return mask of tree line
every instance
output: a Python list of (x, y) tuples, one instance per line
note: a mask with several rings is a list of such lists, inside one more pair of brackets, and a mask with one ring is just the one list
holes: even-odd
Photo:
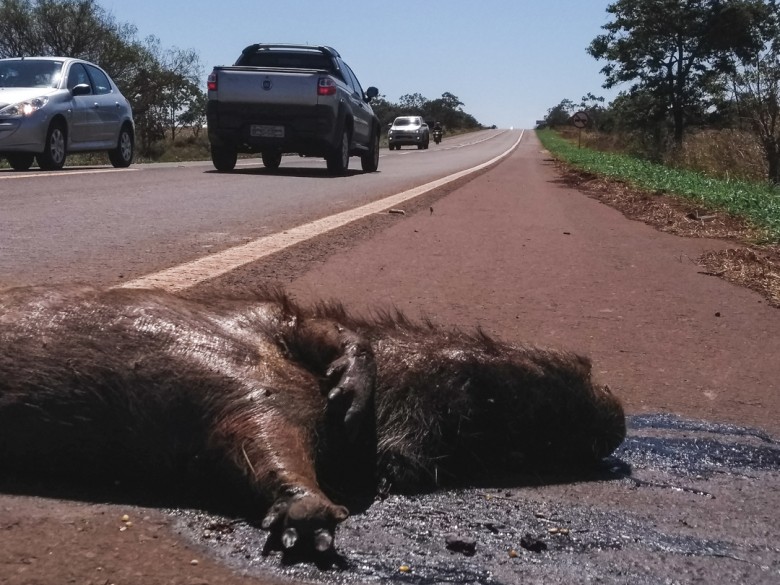
[(550, 126), (566, 125), (575, 111), (582, 110), (589, 114), (591, 126), (598, 131), (633, 136), (641, 151), (650, 158), (661, 159), (666, 151), (680, 147), (687, 133), (699, 128), (721, 128), (747, 130), (755, 136), (765, 157), (768, 180), (780, 184), (780, 8), (775, 0), (617, 0), (607, 7), (609, 21), (586, 49), (591, 56), (605, 63), (601, 71), (605, 77), (604, 88), (629, 85), (608, 105), (603, 98), (588, 93), (579, 103), (566, 99), (549, 109), (543, 123)]
[(474, 117), (463, 110), (464, 103), (460, 101), (458, 97), (449, 92), (444, 92), (440, 98), (430, 100), (418, 93), (402, 95), (396, 103), (388, 101), (385, 96), (380, 96), (374, 99), (371, 104), (373, 109), (380, 121), (381, 127), (386, 128), (397, 116), (410, 115), (420, 115), (431, 125), (435, 122), (439, 122), (447, 130), (469, 130), (479, 128), (480, 124)]

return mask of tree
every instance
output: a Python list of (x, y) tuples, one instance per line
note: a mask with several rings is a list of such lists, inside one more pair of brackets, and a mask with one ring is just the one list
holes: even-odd
[(407, 110), (408, 113), (414, 113), (421, 112), (425, 106), (428, 100), (419, 93), (412, 94), (405, 94), (399, 98), (399, 104), (402, 109)]
[(135, 40), (136, 30), (133, 25), (119, 24), (93, 0), (1, 0), (0, 5), (0, 57), (13, 57), (43, 55), (53, 55), (79, 57), (95, 62), (109, 71), (120, 86), (136, 71), (143, 50)]
[(755, 40), (755, 20), (751, 18), (741, 20), (735, 17), (759, 10), (767, 3), (762, 0), (618, 0), (606, 8), (614, 19), (602, 28), (608, 32), (595, 38), (586, 51), (595, 58), (608, 61), (602, 71), (606, 77), (604, 87), (610, 88), (624, 82), (635, 82), (630, 91), (652, 96), (663, 117), (670, 115), (675, 143), (681, 144), (688, 120), (696, 113), (704, 110), (707, 94), (705, 90), (722, 72), (724, 54), (730, 51), (745, 51)]
[(595, 130), (602, 130), (605, 118), (607, 117), (604, 105), (605, 100), (602, 96), (597, 96), (590, 92), (582, 97), (578, 109), (584, 112), (588, 115), (589, 123), (589, 127)]
[(386, 129), (398, 115), (403, 115), (403, 110), (399, 104), (393, 103), (388, 100), (385, 95), (379, 95), (371, 101), (371, 105), (372, 109), (377, 116), (379, 120), (381, 128)]
[(198, 54), (194, 51), (175, 48), (160, 52), (159, 45), (159, 40), (151, 36), (148, 43), (156, 48), (152, 51), (156, 56), (161, 70), (160, 81), (161, 101), (159, 109), (160, 115), (164, 117), (166, 126), (170, 133), (171, 139), (175, 140), (176, 132), (181, 123), (179, 118), (189, 104), (198, 99), (198, 95), (203, 93), (200, 88), (203, 72)]
[(446, 108), (453, 110), (460, 110), (464, 104), (453, 94), (449, 92), (444, 92), (441, 97), (441, 99), (444, 104)]
[(729, 78), (737, 112), (741, 119), (745, 120), (761, 145), (766, 161), (769, 181), (776, 185), (780, 183), (780, 10), (773, 1), (763, 12), (741, 13), (741, 19), (753, 18), (758, 21), (752, 29), (755, 33), (751, 46), (746, 50), (732, 52), (729, 62), (731, 66)]
[(437, 121), (446, 127), (451, 129), (460, 128), (468, 129), (480, 127), (479, 122), (472, 116), (463, 111), (464, 104), (453, 94), (445, 91), (439, 99), (429, 100), (419, 93), (402, 95), (397, 104), (390, 102), (383, 96), (376, 98), (372, 101), (372, 108), (379, 118), (381, 123), (385, 125), (399, 115), (420, 114), (429, 122)]
[(178, 117), (178, 122), (182, 125), (191, 128), (193, 135), (197, 138), (206, 122), (207, 94), (195, 86), (189, 99), (184, 105), (182, 113)]
[(754, 63), (733, 75), (733, 89), (740, 116), (747, 120), (752, 131), (758, 139), (767, 162), (768, 178), (773, 184), (780, 184), (780, 57), (774, 49), (770, 54), (763, 55)]
[(30, 1), (20, 0), (4, 0), (0, 5), (0, 57), (11, 57), (35, 54), (35, 46), (38, 40), (28, 33), (33, 32), (35, 24)]
[(574, 103), (568, 99), (563, 99), (559, 104), (549, 109), (545, 118), (545, 124), (550, 127), (553, 127), (567, 125), (570, 121), (571, 116), (575, 113)]

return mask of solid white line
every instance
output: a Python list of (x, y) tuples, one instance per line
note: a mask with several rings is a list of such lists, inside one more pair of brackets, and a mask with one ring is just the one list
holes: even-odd
[(23, 174), (6, 176), (0, 175), (0, 180), (6, 180), (21, 179), (39, 177), (56, 177), (58, 178), (76, 175), (110, 173), (136, 171), (140, 169), (134, 168), (112, 168), (110, 169), (74, 170), (65, 169), (61, 171), (51, 171), (34, 173), (24, 172)]
[(363, 206), (327, 217), (246, 243), (203, 258), (129, 281), (119, 286), (119, 288), (158, 288), (174, 292), (185, 289), (205, 281), (218, 277), (242, 266), (372, 214), (380, 212), (483, 169), (505, 158), (516, 149), (524, 135), (523, 131), (517, 141), (505, 152), (486, 162), (471, 168)]

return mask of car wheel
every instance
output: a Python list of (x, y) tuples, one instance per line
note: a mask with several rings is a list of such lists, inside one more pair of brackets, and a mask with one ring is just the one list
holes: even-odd
[(274, 170), (278, 169), (280, 165), (282, 157), (282, 152), (262, 152), (262, 160), (265, 167), (269, 169)]
[(340, 144), (338, 146), (326, 159), (328, 171), (334, 175), (341, 175), (346, 173), (349, 163), (349, 147), (350, 137), (346, 127), (342, 133)]
[(114, 167), (119, 168), (129, 167), (132, 162), (134, 155), (134, 137), (131, 129), (127, 126), (123, 126), (120, 132), (116, 149), (108, 151), (109, 160)]
[(378, 169), (379, 159), (379, 133), (374, 132), (371, 139), (368, 152), (361, 156), (361, 167), (364, 172), (374, 172)]
[(36, 156), (39, 165), (42, 170), (59, 170), (63, 168), (67, 154), (66, 151), (66, 132), (63, 124), (59, 121), (55, 121), (50, 126), (47, 133), (44, 151)]
[(7, 159), (12, 169), (16, 171), (26, 171), (31, 167), (35, 158), (35, 154), (23, 153), (11, 154), (7, 155)]
[(234, 169), (237, 161), (237, 153), (235, 149), (215, 146), (216, 145), (211, 145), (211, 156), (214, 167), (221, 172), (226, 172)]

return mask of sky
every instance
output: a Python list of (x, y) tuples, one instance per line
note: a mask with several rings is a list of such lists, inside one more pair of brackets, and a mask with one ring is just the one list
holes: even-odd
[(453, 0), (399, 1), (341, 0), (189, 0), (185, 2), (167, 2), (163, 0), (96, 0), (117, 22), (135, 25), (139, 40), (153, 34), (164, 48), (194, 49), (198, 54), (206, 76), (215, 65), (232, 65), (244, 47), (259, 42), (329, 45), (337, 50), (354, 71), (364, 88), (375, 85), (386, 99), (395, 103), (402, 95), (416, 93), (433, 100), (448, 92), (458, 97), (465, 111), (487, 126), (530, 128), (552, 108), (566, 98), (578, 103), (588, 92), (611, 101), (620, 89), (604, 90), (603, 65), (585, 52), (587, 47), (609, 20), (606, 8), (614, 0)]

